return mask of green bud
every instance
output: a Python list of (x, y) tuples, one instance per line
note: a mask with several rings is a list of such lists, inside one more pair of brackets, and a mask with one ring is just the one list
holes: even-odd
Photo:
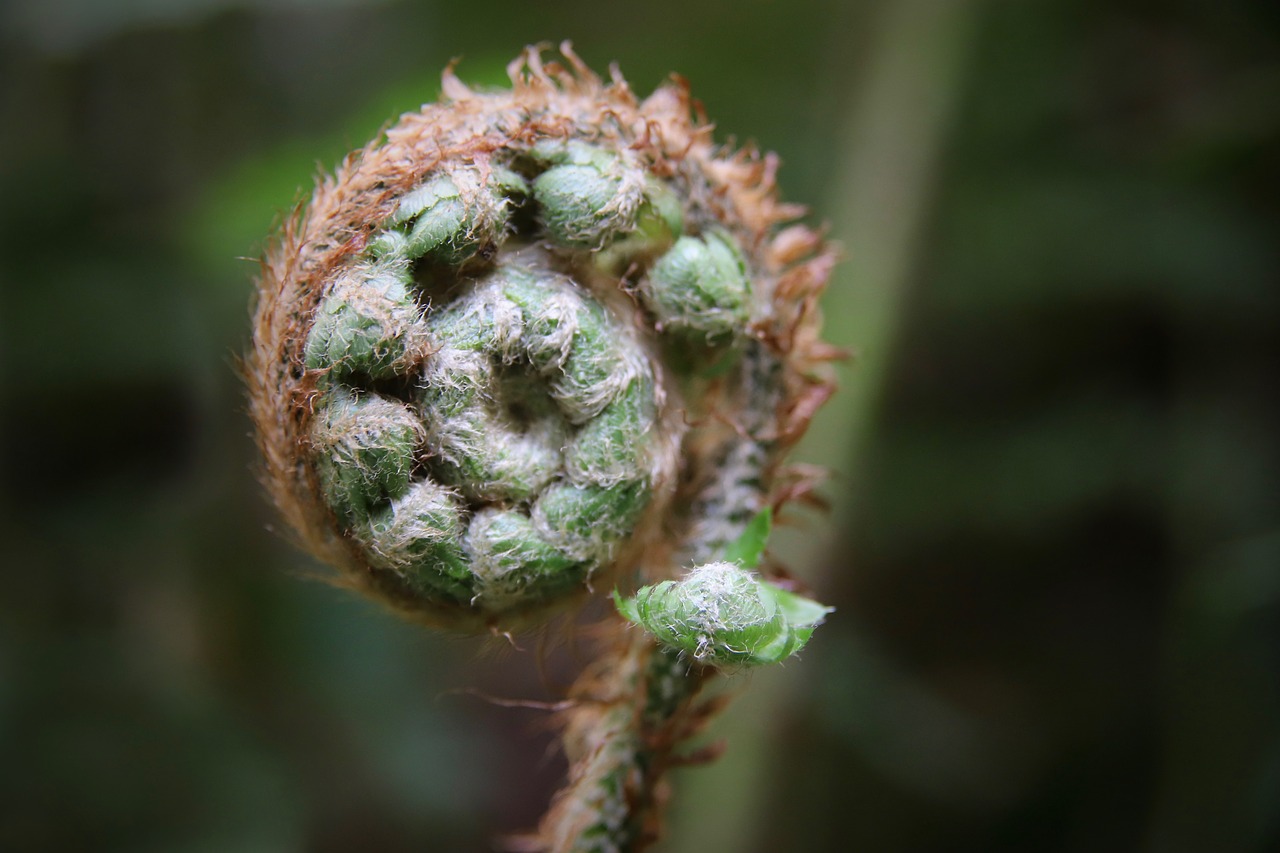
[(495, 191), (509, 199), (528, 197), (531, 191), (528, 181), (520, 174), (504, 166), (495, 164), (491, 166), (489, 184)]
[(466, 455), (456, 453), (461, 449), (455, 437), (452, 447), (444, 447), (441, 452), (455, 458), (443, 458), (434, 468), (441, 482), (452, 485), (470, 499), (480, 501), (524, 501), (532, 499), (555, 478), (563, 466), (563, 448), (567, 433), (555, 419), (546, 419), (527, 431), (513, 428), (499, 416), (487, 411), (476, 411), (467, 432), (476, 439), (464, 443), (470, 453)]
[(304, 347), (304, 364), (309, 369), (328, 369), (334, 379), (358, 373), (377, 379), (390, 377), (405, 369), (419, 354), (425, 332), (417, 306), (408, 288), (411, 280), (404, 265), (383, 263), (373, 267), (358, 268), (337, 280), (320, 306)]
[(443, 263), (457, 264), (475, 255), (487, 235), (476, 232), (472, 218), (454, 182), (449, 177), (441, 175), (435, 178), (402, 202), (401, 211), (412, 202), (412, 207), (423, 206), (408, 232), (405, 251), (408, 257), (415, 258), (426, 256)]
[(326, 397), (314, 421), (311, 440), (317, 477), (329, 507), (347, 523), (366, 516), (376, 506), (407, 491), (423, 429), (415, 415), (404, 405), (376, 394), (355, 395), (339, 388)]
[(408, 256), (408, 236), (402, 228), (390, 227), (376, 234), (370, 241), (367, 247), (368, 253), (375, 258), (393, 260), (406, 260)]
[[(428, 424), (428, 446), (438, 476), (473, 500), (531, 501), (564, 470), (577, 484), (607, 485), (646, 478), (649, 464), (645, 438), (656, 421), (656, 393), (647, 362), (599, 304), (558, 274), (518, 267), (503, 267), (484, 279), (428, 321), (434, 352), (426, 367), (418, 403)], [(581, 425), (575, 437), (570, 435), (570, 425)]]
[(539, 598), (552, 596), (580, 583), (584, 577), (586, 565), (555, 548), (539, 535), (528, 516), (516, 511), (490, 508), (482, 510), (475, 515), (467, 532), (466, 547), (479, 583), (478, 595), (492, 604), (497, 600), (519, 600), (531, 595)]
[(679, 197), (667, 185), (655, 178), (649, 177), (646, 181), (643, 201), (638, 210), (634, 230), (618, 239), (594, 255), (593, 261), (596, 268), (612, 276), (623, 276), (632, 265), (646, 266), (655, 258), (668, 250), (682, 233), (684, 225), (683, 209)]
[[(436, 459), (433, 465), (438, 476), (473, 500), (530, 500), (550, 482), (563, 468), (563, 448), (568, 440), (568, 423), (550, 399), (545, 385), (532, 374), (532, 365), (521, 369), (514, 357), (520, 353), (521, 311), (505, 297), (503, 276), (494, 276), (428, 321), (436, 350), (427, 365), (418, 402), (428, 424), (428, 446)], [(511, 367), (499, 369), (498, 365), (511, 359)]]
[(584, 249), (599, 249), (616, 236), (633, 230), (643, 195), (646, 177), (643, 170), (628, 164), (621, 155), (574, 140), (566, 143), (545, 141), (534, 147), (534, 157), (554, 164), (534, 180), (532, 189), (534, 198), (539, 206), (543, 225), (549, 237), (560, 245)]
[(588, 297), (567, 279), (554, 274), (510, 268), (500, 271), (505, 297), (520, 310), (523, 324), (519, 345), (531, 363), (547, 380), (551, 395), (571, 423), (580, 424), (595, 416), (621, 393), (637, 370), (634, 365), (636, 348), (598, 302)]
[(574, 423), (580, 423), (594, 416), (617, 395), (625, 375), (626, 355), (617, 329), (609, 320), (598, 302), (583, 300), (572, 318), (576, 327), (566, 356), (551, 380), (552, 392)]
[(649, 433), (657, 416), (651, 379), (644, 377), (632, 381), (618, 399), (606, 406), (596, 417), (584, 424), (566, 453), (565, 465), (572, 478), (604, 485), (625, 480), (634, 480), (643, 476), (646, 457), (644, 450)]
[(533, 507), (533, 521), (541, 535), (555, 547), (576, 558), (597, 561), (607, 558), (618, 541), (630, 534), (651, 496), (646, 483), (635, 481), (608, 486), (580, 485), (569, 483), (556, 483), (547, 488)]
[(623, 599), (615, 592), (615, 604), (626, 619), (647, 629), (663, 645), (692, 656), (699, 663), (724, 666), (751, 666), (780, 662), (801, 649), (831, 609), (760, 580), (747, 571), (729, 562), (713, 562), (694, 569), (683, 579), (641, 588), (633, 598)]
[(714, 231), (699, 237), (682, 237), (654, 265), (641, 289), (641, 295), (662, 328), (680, 328), (702, 333), (711, 338), (734, 335), (743, 331), (751, 316), (751, 286), (743, 259), (728, 233)]
[(420, 591), (442, 595), (457, 601), (468, 601), (473, 595), (473, 578), (462, 549), (463, 528), (457, 499), (448, 490), (428, 480), (413, 482), (406, 493), (372, 515), (367, 528), (356, 531), (367, 543), (375, 565), (391, 570), (403, 577), (410, 586)]
[[(388, 224), (392, 227), (371, 241), (370, 251), (376, 254), (395, 254), (411, 259), (426, 257), (438, 263), (457, 265), (469, 259), (486, 246), (500, 242), (510, 213), (509, 195), (524, 195), (528, 193), (527, 183), (519, 175), (504, 167), (493, 166), (485, 176), (477, 167), (468, 167), (434, 175), (404, 197)], [(404, 224), (407, 229), (402, 240), (396, 237), (396, 226)]]

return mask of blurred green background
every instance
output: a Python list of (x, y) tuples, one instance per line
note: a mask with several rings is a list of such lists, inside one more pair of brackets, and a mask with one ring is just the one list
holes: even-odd
[(616, 60), (640, 94), (679, 70), (717, 123), (719, 139), (751, 140), (782, 155), (785, 196), (808, 203), (848, 254), (828, 294), (828, 336), (860, 353), (797, 458), (832, 468), (830, 517), (795, 515), (774, 550), (839, 610), (798, 662), (736, 682), (739, 700), (713, 730), (731, 743), (722, 763), (677, 774), (670, 851), (1264, 851), (1280, 847), (1280, 4), (1178, 0), (792, 0), (648, 0), (639, 4), (334, 0), (13, 0), (0, 6), (0, 812), (0, 849), (139, 851), (472, 851), (535, 822), (563, 768), (540, 711), (494, 707), (466, 690), (514, 698), (555, 698), (561, 673), (538, 674), (535, 640), (522, 652), (427, 634), (306, 577), (317, 569), (290, 546), (253, 477), (254, 455), (235, 362), (247, 341), (253, 262), (270, 227), (324, 170), (398, 114), (437, 96), (440, 68), (457, 56), (464, 80), (496, 84), (523, 44), (569, 38), (595, 68)]

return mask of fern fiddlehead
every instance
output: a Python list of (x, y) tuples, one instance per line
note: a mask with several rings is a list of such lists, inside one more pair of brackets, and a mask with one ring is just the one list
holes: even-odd
[[(511, 66), (511, 91), (473, 92), (446, 71), (445, 101), (409, 115), (344, 163), (288, 222), (264, 262), (247, 375), (267, 487), (306, 547), (340, 570), (340, 580), (427, 624), (464, 631), (531, 627), (592, 588), (653, 582), (620, 609), (658, 638), (619, 627), (602, 648), (609, 661), (585, 675), (565, 731), (573, 778), (540, 831), (544, 846), (560, 850), (637, 850), (655, 833), (655, 789), (670, 754), (710, 712), (694, 702), (708, 666), (776, 661), (802, 646), (826, 609), (780, 590), (723, 560), (761, 512), (803, 495), (810, 483), (781, 462), (831, 388), (823, 363), (836, 355), (819, 340), (816, 302), (834, 258), (817, 234), (790, 221), (802, 211), (775, 198), (773, 157), (717, 149), (679, 82), (639, 101), (618, 74), (606, 85), (562, 45), (567, 68), (531, 49)], [(677, 584), (682, 567), (709, 564)]]

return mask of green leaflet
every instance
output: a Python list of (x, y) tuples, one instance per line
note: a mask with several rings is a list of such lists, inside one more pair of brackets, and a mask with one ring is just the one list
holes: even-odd
[(723, 561), (736, 564), (745, 569), (753, 569), (759, 566), (772, 527), (772, 507), (766, 507), (753, 517), (741, 535), (724, 550)]
[(755, 577), (747, 568), (758, 566), (771, 526), (771, 510), (767, 508), (756, 515), (741, 536), (725, 550), (726, 560), (699, 566), (678, 581), (667, 581), (641, 588), (634, 597), (624, 598), (615, 590), (614, 603), (623, 618), (646, 629), (664, 646), (689, 655), (699, 663), (722, 666), (754, 666), (780, 662), (803, 648), (817, 626), (832, 609)]

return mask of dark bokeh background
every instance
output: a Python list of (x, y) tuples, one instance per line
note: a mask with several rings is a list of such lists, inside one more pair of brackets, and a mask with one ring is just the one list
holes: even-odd
[(732, 743), (723, 763), (678, 775), (670, 851), (1256, 851), (1280, 849), (1280, 319), (1280, 5), (1182, 0), (864, 0), (647, 0), (638, 4), (237, 0), (11, 0), (0, 11), (0, 848), (8, 850), (271, 851), (476, 850), (535, 821), (561, 769), (539, 711), (492, 706), (464, 690), (517, 698), (554, 696), (534, 666), (537, 655), (429, 635), (304, 577), (316, 569), (269, 529), (275, 519), (257, 487), (235, 362), (246, 341), (253, 262), (272, 223), (324, 169), (394, 116), (436, 96), (440, 68), (458, 55), (464, 80), (493, 84), (524, 43), (569, 37), (596, 68), (616, 59), (640, 93), (679, 69), (718, 122), (720, 138), (753, 139), (783, 155), (785, 194), (808, 203), (849, 251), (827, 302), (830, 337), (861, 352), (800, 456), (835, 469), (832, 516), (780, 534), (775, 550), (839, 609), (799, 663), (743, 681), (740, 700), (715, 729)]

